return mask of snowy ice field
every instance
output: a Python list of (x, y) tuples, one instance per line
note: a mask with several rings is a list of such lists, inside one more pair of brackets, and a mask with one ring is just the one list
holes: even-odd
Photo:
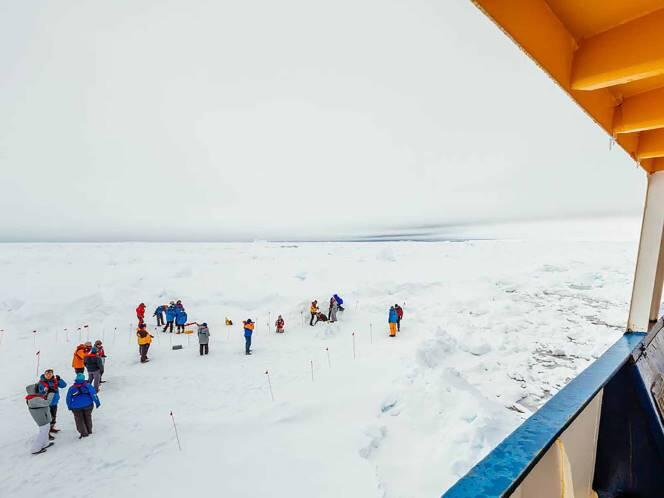
[[(634, 267), (637, 226), (626, 240), (554, 239), (558, 232), (536, 240), (496, 240), (447, 242), (182, 244), (0, 244), (0, 377), (0, 496), (47, 497), (193, 496), (252, 497), (433, 497), (439, 495), (565, 383), (615, 341), (624, 329)], [(30, 456), (29, 443), (37, 429), (23, 402), (25, 384), (35, 381), (35, 350), (41, 350), (40, 369), (52, 367), (70, 383), (72, 379), (71, 357), (75, 345), (88, 338), (104, 340), (108, 357), (100, 409), (94, 412), (95, 435), (79, 441), (63, 398), (60, 402), (58, 443), (44, 455)], [(191, 320), (208, 321), (212, 335), (209, 357), (199, 357), (195, 338), (157, 333), (148, 364), (139, 364), (134, 332), (136, 304), (144, 300), (150, 316), (155, 305), (182, 298)], [(314, 297), (324, 304), (335, 291), (344, 296), (346, 309), (337, 324), (303, 325), (303, 312)], [(396, 302), (405, 307), (402, 331), (395, 340), (387, 336), (387, 308)], [(252, 357), (244, 356), (241, 321), (249, 316), (257, 322)], [(286, 319), (286, 334), (276, 335), (268, 325), (280, 312)], [(183, 448), (179, 452), (169, 414), (173, 410)], [(271, 400), (266, 373), (268, 369), (275, 399)], [(226, 315), (235, 321), (233, 328), (223, 326)], [(170, 344), (183, 343), (183, 350), (173, 351)]]

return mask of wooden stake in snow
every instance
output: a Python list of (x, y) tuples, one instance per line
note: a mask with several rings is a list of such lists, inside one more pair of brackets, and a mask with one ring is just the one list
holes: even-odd
[(311, 370), (311, 374), (312, 382), (314, 382), (314, 375), (313, 360), (310, 360)]
[(325, 349), (327, 354), (328, 364), (329, 368), (331, 368), (331, 361), (330, 356), (329, 349), (327, 346)]
[(302, 325), (304, 328), (305, 324), (304, 311), (301, 311)]
[(177, 442), (179, 450), (182, 451), (182, 449), (178, 433), (176, 425), (174, 418), (173, 412), (171, 410), (170, 414), (173, 424)]
[(78, 330), (79, 338), (79, 344), (82, 340), (82, 336), (81, 327), (78, 327), (77, 330)]
[(90, 336), (89, 327), (87, 324), (82, 327), (85, 329), (86, 329), (86, 341), (90, 341)]
[(265, 374), (267, 378), (268, 385), (272, 401), (274, 401), (274, 397), (270, 379), (268, 369), (267, 371), (266, 369)]
[(36, 347), (36, 337), (37, 331), (35, 330), (33, 330), (33, 346)]
[(355, 332), (352, 333), (353, 349), (353, 355), (354, 361), (356, 358), (356, 353), (355, 336)]
[(117, 334), (117, 327), (114, 327), (114, 337), (113, 341), (114, 343), (116, 342)]
[(271, 323), (271, 312), (268, 313), (268, 317), (267, 328), (268, 332), (270, 331)]
[(40, 356), (40, 352), (39, 349), (36, 353), (36, 378), (39, 378), (39, 372)]
[(373, 344), (372, 327), (372, 323), (370, 323), (370, 343)]
[(65, 336), (67, 344), (69, 342), (68, 329), (66, 328), (64, 328)]

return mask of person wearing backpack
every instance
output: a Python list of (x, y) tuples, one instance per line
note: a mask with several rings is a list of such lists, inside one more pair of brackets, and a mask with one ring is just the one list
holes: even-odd
[(153, 336), (147, 332), (145, 322), (139, 325), (136, 333), (137, 337), (137, 341), (139, 346), (140, 362), (143, 363), (150, 361), (147, 355)]
[(39, 429), (37, 435), (33, 441), (31, 452), (34, 455), (43, 453), (50, 447), (55, 443), (49, 441), (50, 437), (49, 432), (51, 425), (52, 418), (50, 410), (50, 406), (55, 396), (55, 392), (40, 393), (39, 384), (31, 384), (25, 387), (27, 394), (25, 398), (29, 412), (35, 421)]
[(55, 429), (58, 405), (60, 397), (59, 389), (67, 386), (67, 383), (54, 373), (53, 369), (47, 369), (40, 377), (38, 384), (40, 393), (45, 395), (49, 393), (54, 393), (49, 409), (51, 416), (51, 418), (49, 434), (60, 432), (56, 427)]
[(99, 387), (104, 368), (102, 358), (98, 354), (98, 349), (95, 347), (92, 348), (85, 358), (85, 366), (88, 372), (88, 382), (94, 384), (95, 391), (99, 392)]
[(207, 323), (198, 324), (197, 322), (186, 323), (185, 326), (193, 325), (197, 325), (197, 334), (199, 342), (199, 351), (200, 355), (207, 355), (209, 351), (209, 342), (210, 334)]
[(99, 408), (101, 404), (94, 387), (87, 382), (83, 373), (76, 374), (75, 383), (68, 390), (66, 399), (67, 407), (73, 414), (77, 430), (80, 434), (79, 439), (89, 436), (93, 432), (92, 413), (94, 407)]

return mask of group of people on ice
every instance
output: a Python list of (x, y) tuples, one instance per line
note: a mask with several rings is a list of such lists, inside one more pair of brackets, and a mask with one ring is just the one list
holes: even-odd
[(319, 322), (328, 322), (333, 323), (337, 321), (337, 313), (344, 311), (343, 300), (338, 294), (334, 294), (329, 301), (328, 314), (327, 316), (320, 310), (317, 299), (313, 301), (310, 306), (310, 313), (311, 317), (308, 325), (313, 326)]
[[(188, 323), (187, 322), (188, 316), (180, 299), (176, 301), (170, 301), (169, 305), (158, 305), (152, 316), (157, 318), (157, 326), (164, 326), (163, 332), (169, 331), (169, 333), (173, 333), (173, 329), (174, 323), (176, 328), (176, 334), (184, 333), (185, 327)], [(145, 303), (141, 303), (137, 309), (137, 316), (139, 320), (139, 324), (144, 322)]]
[[(79, 440), (92, 434), (93, 425), (92, 420), (92, 412), (95, 407), (99, 408), (101, 404), (98, 395), (103, 374), (106, 357), (102, 341), (98, 340), (93, 345), (90, 341), (78, 345), (73, 353), (72, 366), (75, 375), (72, 385), (67, 389), (66, 400), (67, 408), (72, 412), (76, 428), (79, 433)], [(55, 374), (53, 369), (46, 369), (37, 382), (26, 386), (26, 394), (25, 398), (28, 409), (38, 427), (38, 432), (33, 441), (31, 449), (32, 454), (42, 454), (55, 443), (55, 436), (59, 431), (56, 426), (60, 396), (60, 389), (67, 387), (66, 381), (60, 376)], [(84, 376), (87, 369), (88, 377)]]

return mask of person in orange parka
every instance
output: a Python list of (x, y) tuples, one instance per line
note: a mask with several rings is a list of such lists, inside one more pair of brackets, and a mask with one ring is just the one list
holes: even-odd
[(76, 349), (73, 356), (72, 365), (76, 373), (83, 373), (85, 369), (84, 361), (86, 352), (85, 349), (86, 349), (85, 344), (79, 344)]
[(139, 323), (139, 324), (144, 323), (144, 318), (146, 306), (144, 303), (140, 303), (138, 307), (136, 309), (137, 316)]

